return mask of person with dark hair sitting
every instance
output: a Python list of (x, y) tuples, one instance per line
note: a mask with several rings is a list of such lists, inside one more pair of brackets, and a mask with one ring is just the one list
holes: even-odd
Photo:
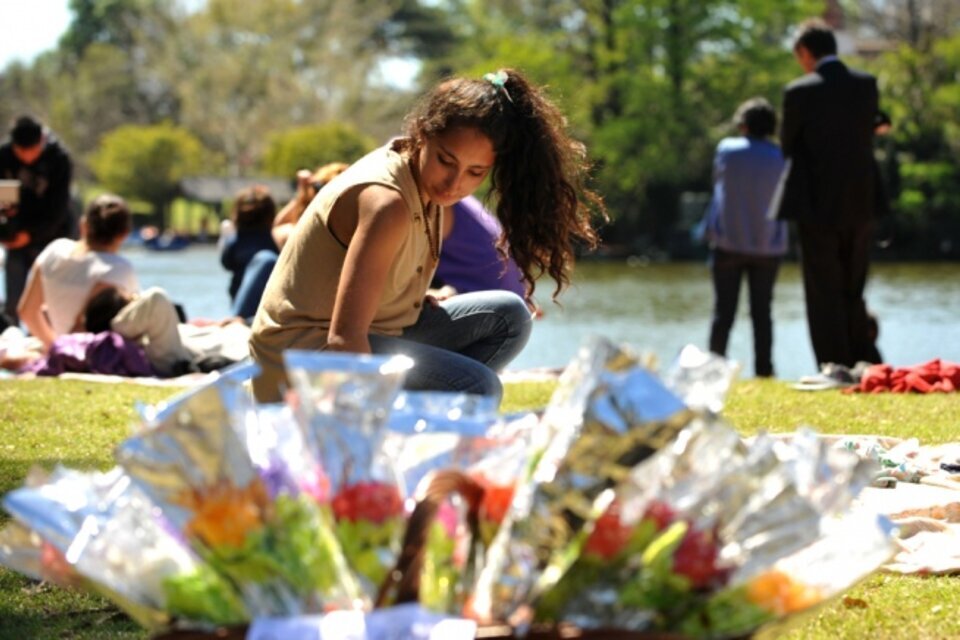
[(714, 307), (709, 340), (709, 350), (724, 356), (737, 310), (741, 280), (746, 276), (749, 291), (750, 309), (753, 331), (756, 376), (767, 377), (774, 376), (772, 353), (773, 332), (771, 305), (779, 264), (787, 249), (786, 222), (770, 220), (768, 216), (771, 201), (783, 171), (784, 161), (779, 147), (770, 139), (776, 128), (776, 113), (768, 101), (762, 98), (753, 98), (740, 105), (733, 118), (740, 136), (724, 138), (718, 145), (714, 161), (714, 192), (705, 222), (706, 235), (711, 247), (711, 268), (714, 291)]
[[(276, 204), (268, 188), (264, 186), (255, 185), (241, 190), (235, 197), (231, 218), (237, 234), (225, 243), (221, 252), (221, 265), (232, 273), (229, 289), (232, 306), (231, 311), (233, 315), (248, 318), (255, 314), (266, 281), (265, 277), (259, 282), (260, 267), (250, 264), (266, 259), (271, 265), (275, 263), (279, 249), (272, 235), (272, 230), (276, 213)], [(271, 269), (266, 269), (267, 278)]]
[(103, 194), (91, 201), (80, 220), (81, 238), (76, 241), (66, 238), (55, 239), (40, 254), (31, 269), (18, 311), (28, 331), (48, 348), (58, 336), (73, 332), (89, 298), (98, 283), (105, 283), (118, 288), (128, 294), (137, 293), (139, 286), (132, 264), (117, 253), (131, 229), (131, 214), (124, 200), (117, 195)]
[(233, 214), (227, 228), (232, 230), (222, 246), (220, 263), (233, 273), (230, 288), (232, 315), (251, 321), (256, 312), (268, 280), (278, 260), (278, 254), (292, 233), (306, 208), (322, 187), (349, 167), (346, 163), (334, 162), (321, 166), (312, 174), (305, 169), (297, 173), (297, 194), (277, 213), (275, 203), (266, 187), (256, 186), (241, 190), (236, 197)]

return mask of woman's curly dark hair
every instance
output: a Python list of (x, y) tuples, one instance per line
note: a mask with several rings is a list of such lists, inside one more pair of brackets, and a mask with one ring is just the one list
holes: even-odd
[(441, 83), (425, 96), (407, 117), (406, 130), (416, 149), (428, 138), (454, 127), (476, 127), (492, 141), (496, 155), (491, 177), (492, 191), (497, 195), (496, 214), (503, 228), (503, 234), (498, 242), (498, 250), (506, 256), (507, 248), (523, 274), (528, 294), (532, 296), (536, 279), (546, 272), (556, 283), (554, 299), (569, 283), (574, 254), (574, 241), (581, 241), (589, 250), (597, 247), (599, 240), (590, 218), (595, 212), (607, 220), (602, 198), (584, 184), (590, 169), (584, 145), (568, 136), (566, 118), (540, 89), (531, 84), (516, 70), (505, 69), (481, 79), (453, 78)]

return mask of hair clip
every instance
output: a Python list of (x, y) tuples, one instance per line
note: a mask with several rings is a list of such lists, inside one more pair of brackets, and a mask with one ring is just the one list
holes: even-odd
[(507, 99), (512, 103), (512, 99), (505, 86), (505, 84), (509, 77), (505, 70), (501, 69), (494, 73), (488, 73), (484, 74), (483, 79), (489, 82), (498, 89), (502, 90)]

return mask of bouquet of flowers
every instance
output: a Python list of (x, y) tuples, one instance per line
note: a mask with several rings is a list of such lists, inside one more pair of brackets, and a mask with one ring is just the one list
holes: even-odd
[[(809, 432), (801, 432), (790, 442), (759, 437), (746, 447), (734, 430), (715, 419), (699, 420), (681, 433), (676, 442), (633, 470), (610, 497), (611, 501), (578, 549), (566, 551), (577, 557), (558, 582), (536, 601), (536, 617), (546, 621), (570, 620), (584, 628), (613, 626), (674, 632), (697, 638), (735, 637), (822, 602), (870, 572), (892, 553), (889, 525), (874, 518), (841, 519), (855, 494), (872, 478), (872, 466), (833, 449)], [(851, 530), (860, 532), (858, 550), (848, 550)], [(851, 556), (839, 567), (835, 560), (844, 548)]]
[[(474, 411), (460, 411), (464, 395), (425, 393), (414, 401), (425, 408), (416, 433), (389, 433), (384, 443), (384, 456), (392, 460), (404, 488), (416, 487), (415, 491), (405, 494), (421, 505), (425, 499), (435, 500), (438, 489), (443, 495), (436, 507), (436, 517), (411, 523), (414, 527), (423, 521), (428, 528), (423, 545), (421, 573), (419, 579), (419, 600), (429, 610), (460, 614), (476, 574), (482, 567), (487, 548), (504, 517), (512, 499), (516, 478), (522, 473), (531, 452), (530, 441), (540, 419), (534, 413), (505, 417)], [(444, 475), (450, 470), (458, 470), (455, 475)]]
[(317, 474), (303, 474), (295, 459), (286, 470), (281, 447), (256, 450), (258, 432), (245, 428), (249, 419), (258, 420), (248, 393), (241, 387), (242, 374), (235, 370), (214, 383), (187, 394), (155, 413), (147, 429), (123, 442), (116, 450), (116, 459), (161, 510), (172, 525), (217, 572), (236, 584), (251, 615), (291, 615), (352, 606), (358, 596), (330, 523), (316, 502)]
[(296, 394), (297, 410), (308, 449), (320, 465), (329, 483), (329, 501), (324, 504), (332, 515), (336, 535), (350, 567), (359, 579), (363, 591), (371, 602), (375, 600), (380, 586), (396, 560), (406, 518), (400, 486), (392, 465), (378, 455), (385, 435), (388, 417), (406, 373), (413, 361), (404, 356), (359, 356), (347, 354), (288, 351), (285, 355), (285, 363)]
[(480, 619), (512, 619), (563, 573), (554, 568), (546, 572), (557, 549), (565, 549), (580, 536), (583, 527), (597, 517), (595, 501), (624, 478), (634, 466), (668, 443), (693, 415), (651, 372), (637, 364), (638, 358), (604, 340), (596, 339), (584, 345), (572, 363), (567, 367), (537, 429), (525, 472), (520, 478), (505, 519), (498, 530), (474, 589), (469, 611)]
[(107, 473), (86, 473), (59, 468), (40, 482), (36, 477), (26, 486), (11, 492), (4, 498), (4, 506), (17, 520), (2, 531), (4, 563), (38, 579), (48, 579), (65, 586), (90, 586), (115, 602), (143, 626), (156, 629), (165, 627), (177, 619), (191, 625), (202, 623), (227, 624), (240, 622), (248, 617), (243, 604), (232, 586), (195, 555), (155, 512), (154, 506), (118, 467)]

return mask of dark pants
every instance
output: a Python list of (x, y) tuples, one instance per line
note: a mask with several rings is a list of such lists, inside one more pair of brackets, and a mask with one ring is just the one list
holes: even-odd
[(725, 356), (730, 332), (734, 323), (738, 302), (741, 281), (745, 274), (747, 278), (754, 343), (755, 371), (757, 376), (772, 376), (774, 372), (772, 360), (772, 348), (773, 336), (771, 306), (774, 287), (780, 262), (780, 257), (751, 255), (715, 249), (712, 255), (711, 268), (714, 291), (714, 308), (709, 341), (709, 347), (712, 352)]
[(847, 225), (838, 227), (799, 223), (798, 229), (809, 332), (818, 368), (825, 363), (834, 363), (852, 367), (859, 361), (878, 363), (883, 361), (874, 342), (874, 336), (863, 295), (866, 283), (872, 235), (872, 225), (868, 223)]
[(27, 277), (32, 266), (42, 249), (38, 246), (28, 246), (18, 249), (7, 250), (5, 264), (5, 285), (6, 297), (4, 310), (7, 316), (15, 323), (19, 324), (19, 318), (17, 312), (17, 307), (24, 290)]

